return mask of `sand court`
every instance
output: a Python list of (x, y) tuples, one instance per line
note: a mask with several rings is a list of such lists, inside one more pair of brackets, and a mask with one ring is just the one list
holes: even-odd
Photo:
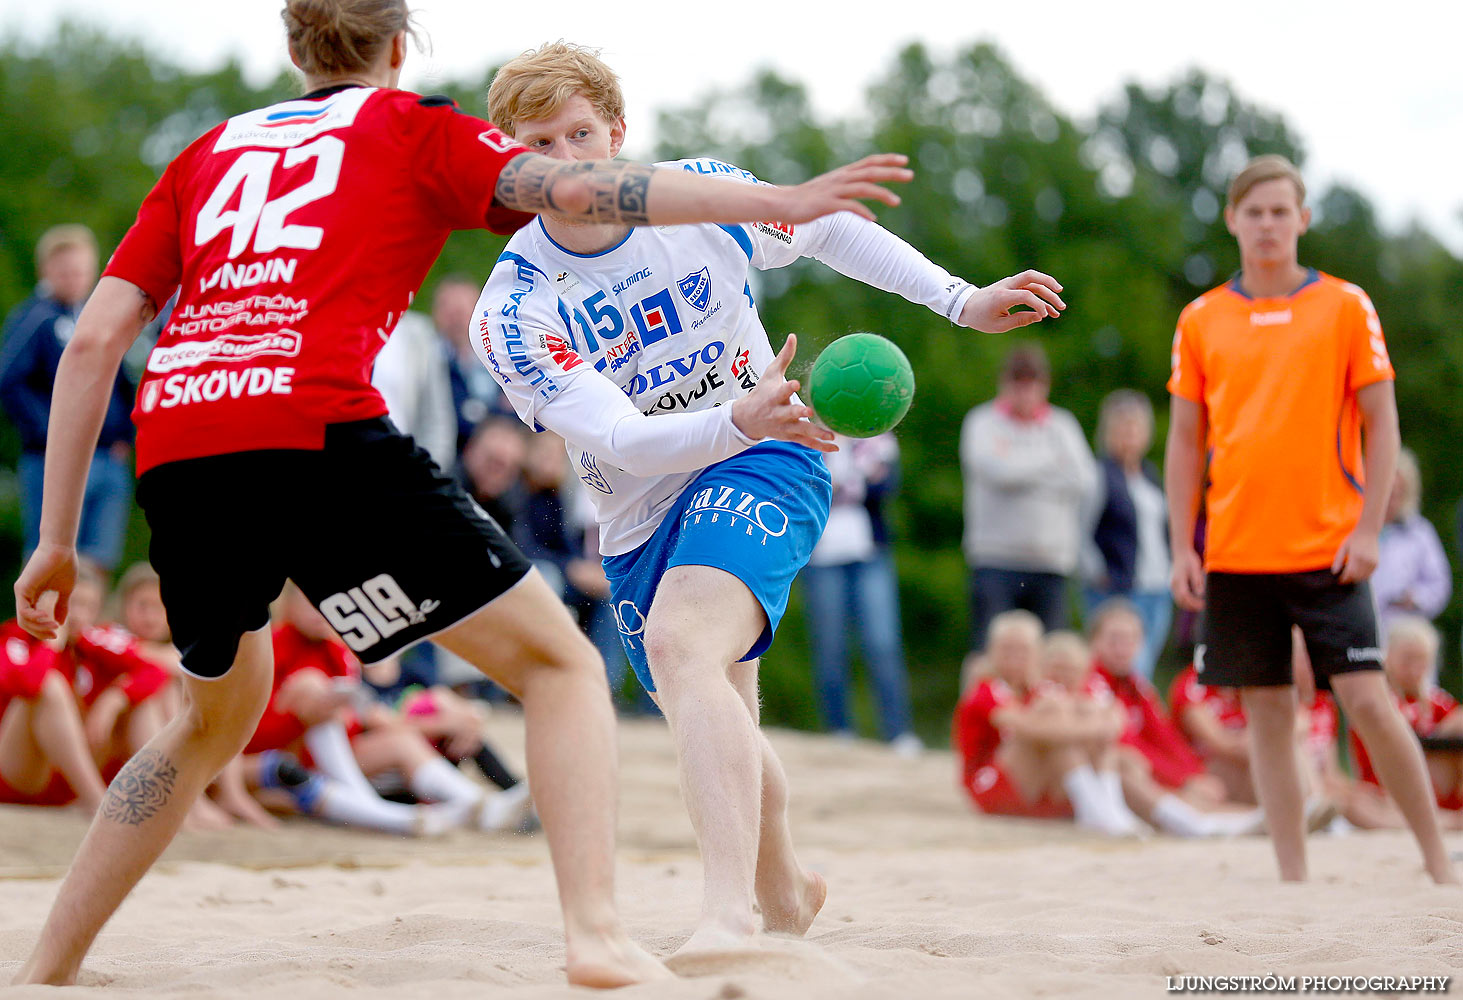
[[(619, 995), (667, 1000), (736, 1000), (740, 998), (1126, 997), (1167, 995), (1170, 976), (1447, 976), (1463, 972), (1463, 891), (1430, 884), (1406, 833), (1312, 838), (1312, 883), (1280, 885), (1266, 840), (1109, 842), (1062, 825), (986, 819), (969, 811), (955, 783), (953, 758), (942, 752), (904, 761), (878, 745), (773, 731), (793, 787), (793, 831), (807, 862), (830, 881), (829, 901), (805, 941), (766, 938), (759, 949), (676, 958), (681, 980), (632, 988)], [(122, 996), (345, 998), (561, 997), (586, 994), (563, 983), (560, 918), (544, 839), (459, 833), (433, 841), (408, 841), (293, 821), (283, 830), (182, 834), (105, 929), (83, 968), (80, 988), (0, 989), (0, 997), (98, 995), (89, 985)], [(689, 935), (698, 909), (701, 870), (676, 781), (672, 746), (662, 723), (622, 723), (620, 898), (631, 933), (658, 955), (670, 955)], [(6, 808), (0, 814), (0, 978), (8, 979), (28, 951), (85, 825), (74, 813)], [(522, 746), (521, 719), (502, 711), (489, 722), (498, 746)]]

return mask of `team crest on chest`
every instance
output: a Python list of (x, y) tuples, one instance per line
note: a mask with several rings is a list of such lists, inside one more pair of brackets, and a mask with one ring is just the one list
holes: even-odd
[(708, 267), (688, 275), (679, 280), (678, 285), (679, 290), (683, 297), (692, 307), (701, 312), (705, 312), (709, 305), (711, 294), (711, 278)]

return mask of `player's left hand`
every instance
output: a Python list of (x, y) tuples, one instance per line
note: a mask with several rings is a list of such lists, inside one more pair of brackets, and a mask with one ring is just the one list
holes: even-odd
[(1368, 579), (1375, 569), (1379, 560), (1379, 539), (1377, 533), (1358, 527), (1348, 537), (1339, 549), (1331, 567), (1332, 572), (1338, 576), (1338, 582), (1345, 584), (1360, 582)]
[[(1057, 318), (1067, 306), (1058, 294), (1063, 286), (1054, 278), (1036, 270), (1027, 270), (977, 290), (967, 301), (958, 319), (960, 325), (985, 333), (1002, 333), (1038, 322), (1047, 318)], [(1028, 306), (1029, 310), (1012, 312), (1017, 306)]]
[(838, 451), (832, 431), (812, 422), (813, 408), (794, 400), (794, 395), (801, 387), (799, 380), (787, 380), (784, 375), (796, 352), (797, 336), (790, 334), (782, 349), (765, 371), (757, 385), (749, 394), (731, 403), (731, 420), (743, 434), (755, 440), (772, 439), (795, 443), (824, 452)]

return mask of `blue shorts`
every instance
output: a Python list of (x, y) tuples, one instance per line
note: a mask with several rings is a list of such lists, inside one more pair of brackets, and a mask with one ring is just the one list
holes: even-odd
[(604, 559), (615, 617), (633, 670), (647, 691), (655, 691), (644, 648), (645, 617), (649, 612), (660, 580), (671, 567), (687, 565), (710, 566), (732, 574), (746, 585), (767, 614), (768, 625), (742, 661), (759, 658), (770, 646), (786, 607), (792, 582), (809, 557), (826, 524), (831, 502), (831, 479), (819, 452), (799, 445), (772, 441), (760, 443), (739, 455), (707, 468), (682, 491), (651, 538), (634, 551)]

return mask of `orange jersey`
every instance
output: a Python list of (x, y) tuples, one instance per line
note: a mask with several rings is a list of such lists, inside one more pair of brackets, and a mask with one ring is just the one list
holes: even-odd
[(1209, 458), (1207, 569), (1223, 572), (1262, 573), (1304, 572), (1329, 567), (1342, 543), (1358, 523), (1363, 504), (1361, 417), (1356, 394), (1364, 386), (1395, 378), (1378, 317), (1368, 296), (1358, 287), (1312, 269), (1309, 281), (1289, 296), (1251, 300), (1240, 290), (1238, 279), (1210, 291), (1187, 306), (1180, 316), (1174, 342), (1169, 392), (1207, 409)]

